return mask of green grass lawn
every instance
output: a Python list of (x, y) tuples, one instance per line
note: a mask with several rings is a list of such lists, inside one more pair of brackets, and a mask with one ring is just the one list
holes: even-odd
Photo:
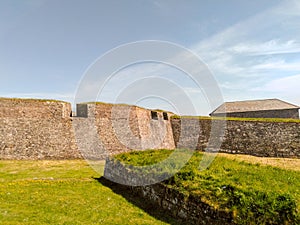
[[(81, 160), (49, 161), (5, 161), (0, 161), (0, 224), (179, 224), (179, 222), (169, 217), (162, 211), (154, 207), (147, 210), (148, 203), (140, 199), (130, 200), (130, 196), (125, 193), (118, 194), (94, 178), (99, 178), (100, 174), (91, 169), (85, 161)], [(259, 163), (249, 163), (219, 155), (213, 162), (209, 168), (201, 172), (197, 168), (203, 154), (199, 153), (194, 155), (187, 165), (165, 184), (185, 193), (190, 193), (213, 205), (217, 208), (227, 207), (234, 213), (242, 215), (250, 212), (244, 210), (252, 204), (259, 210), (265, 210), (257, 213), (272, 213), (274, 208), (279, 207), (284, 211), (289, 197), (297, 204), (296, 208), (300, 211), (300, 175), (299, 170), (294, 171), (268, 165), (263, 165)], [(169, 150), (161, 151), (134, 152), (130, 154), (123, 154), (116, 156), (127, 163), (137, 165), (150, 165), (167, 157), (173, 152)], [(103, 172), (104, 163), (100, 161), (99, 166)], [(241, 205), (243, 210), (239, 212)], [(279, 195), (280, 201), (276, 200)]]
[[(101, 176), (91, 169), (84, 160), (80, 160), (64, 161), (0, 161), (0, 224), (105, 224), (177, 224), (173, 219), (164, 215), (158, 210), (154, 210), (153, 214), (162, 220), (157, 219), (113, 191), (96, 180)], [(105, 162), (101, 162), (102, 169)]]
[[(264, 165), (261, 163), (252, 163), (234, 159), (227, 157), (223, 154), (217, 156), (209, 167), (202, 171), (198, 170), (203, 153), (197, 151), (182, 169), (164, 184), (179, 191), (187, 196), (193, 195), (217, 209), (224, 209), (230, 211), (234, 216), (237, 223), (242, 224), (298, 224), (300, 208), (300, 174), (299, 170), (290, 170), (281, 168), (277, 166)], [(174, 151), (166, 150), (149, 150), (149, 151), (120, 154), (115, 157), (127, 164), (139, 166), (150, 165), (156, 163), (169, 156)], [(173, 160), (184, 158), (185, 150), (181, 150)], [(171, 169), (166, 167), (166, 172)], [(176, 165), (175, 161), (172, 165)]]

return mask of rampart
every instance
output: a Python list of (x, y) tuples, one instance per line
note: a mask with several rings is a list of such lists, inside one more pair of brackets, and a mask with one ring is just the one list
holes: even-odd
[[(100, 154), (110, 155), (128, 151), (132, 149), (140, 150), (149, 149), (174, 149), (175, 147), (170, 119), (170, 115), (166, 112), (154, 111), (148, 110), (140, 107), (128, 105), (118, 104), (94, 103), (82, 104), (77, 105), (77, 113), (80, 117), (74, 119), (78, 140), (83, 136), (85, 140), (80, 141), (80, 148), (87, 153), (86, 156), (93, 155), (97, 158), (101, 157), (101, 155), (93, 154), (92, 151), (97, 148)], [(94, 143), (94, 145), (82, 145), (82, 143)], [(153, 114), (155, 114), (156, 118), (153, 118)], [(84, 135), (89, 133), (92, 135)], [(96, 138), (95, 133), (97, 133)]]
[(64, 159), (68, 158), (72, 159), (82, 157), (77, 149), (72, 127), (71, 114), (71, 105), (65, 102), (49, 100), (17, 99), (12, 99), (0, 98), (0, 159)]
[[(158, 110), (149, 110), (135, 106), (98, 103), (82, 104), (77, 106), (77, 117), (71, 117), (71, 105), (66, 102), (49, 100), (17, 99), (0, 98), (0, 159), (75, 159), (85, 157), (96, 159), (104, 159), (106, 156), (132, 150), (154, 149), (195, 148), (201, 150), (205, 150), (210, 139), (210, 147), (221, 140), (222, 144), (219, 151), (223, 152), (245, 154), (269, 157), (295, 157), (300, 158), (300, 122), (281, 122), (227, 120), (224, 138), (210, 134), (212, 120), (205, 119), (178, 117), (171, 113)], [(184, 131), (180, 128), (184, 120), (185, 127)], [(223, 121), (214, 121), (216, 126)]]
[(72, 117), (71, 105), (65, 102), (52, 100), (16, 99), (0, 98), (0, 159), (75, 159), (84, 157), (95, 159), (103, 159), (109, 155), (129, 151), (132, 149), (142, 149), (157, 148), (174, 149), (175, 147), (170, 119), (171, 113), (149, 110), (135, 106), (108, 104), (101, 103), (81, 104), (77, 107), (77, 117)]
[[(172, 119), (172, 128), (176, 147), (183, 148), (189, 148), (192, 141), (197, 138), (197, 144), (195, 145), (196, 149), (203, 150), (207, 148), (209, 140), (213, 142), (215, 140), (221, 140), (220, 152), (239, 154), (247, 154), (256, 156), (271, 157), (287, 157), (300, 158), (300, 122), (282, 122), (258, 121), (226, 120), (226, 126), (223, 138), (219, 137), (210, 137), (212, 119), (185, 118), (180, 118), (176, 117)], [(184, 122), (186, 129), (190, 131), (190, 135), (181, 134), (181, 124)], [(222, 128), (224, 121), (220, 120), (214, 120), (214, 126)]]

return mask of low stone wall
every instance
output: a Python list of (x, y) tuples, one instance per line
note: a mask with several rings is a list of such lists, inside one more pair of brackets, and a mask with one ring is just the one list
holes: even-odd
[[(165, 183), (160, 183), (144, 186), (127, 186), (115, 183), (126, 188), (127, 191), (138, 197), (142, 198), (146, 201), (162, 209), (166, 212), (179, 220), (189, 224), (225, 225), (234, 224), (232, 221), (232, 215), (225, 211), (218, 211), (211, 206), (204, 202), (199, 197), (191, 196), (186, 196), (181, 193), (180, 192), (169, 187)], [(104, 177), (109, 180), (115, 181), (117, 180), (125, 184), (127, 179), (133, 179), (129, 181), (133, 184), (141, 183), (146, 178), (142, 177), (140, 179), (132, 176), (133, 170), (128, 170), (119, 162), (107, 157), (105, 166)]]
[[(294, 122), (278, 122), (256, 121), (246, 121), (230, 120), (226, 121), (226, 126), (224, 136), (223, 138), (210, 135), (212, 122), (210, 119), (184, 118), (172, 118), (172, 129), (176, 147), (185, 148), (195, 148), (203, 151), (208, 145), (209, 139), (212, 147), (215, 142), (222, 141), (220, 148), (220, 152), (246, 154), (267, 157), (285, 157), (300, 158), (300, 123)], [(224, 121), (214, 120), (214, 126), (222, 128)], [(190, 131), (188, 134), (181, 132), (181, 124), (184, 122), (185, 129)], [(197, 138), (197, 143), (192, 144)]]

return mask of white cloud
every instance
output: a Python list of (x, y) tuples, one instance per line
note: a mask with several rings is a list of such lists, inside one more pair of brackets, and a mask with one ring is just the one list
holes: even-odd
[(283, 95), (293, 95), (300, 96), (300, 87), (299, 89), (300, 83), (300, 74), (297, 75), (286, 77), (275, 79), (267, 83), (263, 86), (255, 90), (263, 90), (267, 92), (272, 92), (279, 93)]
[(300, 74), (292, 76), (291, 76), (275, 79), (270, 81), (266, 83), (262, 86), (257, 88), (255, 88), (251, 91), (257, 92), (261, 92), (262, 91), (265, 93), (269, 94), (269, 96), (280, 98), (300, 106), (300, 90), (299, 86), (300, 82)]
[[(231, 100), (246, 99), (250, 99), (255, 97), (262, 98), (269, 94), (270, 98), (273, 93), (277, 97), (283, 96), (289, 98), (298, 93), (291, 92), (290, 88), (297, 90), (294, 83), (299, 83), (298, 77), (278, 78), (278, 76), (290, 76), (291, 72), (298, 75), (300, 71), (300, 63), (296, 62), (300, 59), (294, 58), (292, 61), (286, 56), (300, 52), (300, 31), (296, 29), (291, 30), (291, 25), (295, 26), (300, 20), (300, 11), (294, 10), (299, 8), (298, 2), (282, 1), (279, 5), (238, 23), (190, 48), (197, 53), (212, 70), (218, 80), (226, 98)], [(146, 65), (129, 68), (120, 72), (109, 82), (104, 90), (111, 99), (117, 96), (128, 86), (134, 82), (149, 76), (156, 76), (172, 80), (181, 85), (190, 96), (195, 99), (201, 97), (201, 91), (192, 87), (190, 83), (181, 78), (178, 78), (177, 75), (171, 76), (173, 70), (163, 65), (151, 65), (147, 67)], [(208, 110), (206, 105), (201, 110), (201, 114), (207, 114)], [(162, 8), (161, 3), (155, 2), (157, 8)], [(143, 86), (137, 91), (143, 93)], [(279, 85), (285, 83), (286, 88)], [(185, 59), (188, 64), (188, 59), (182, 58), (184, 62)], [(191, 63), (191, 72), (194, 68)]]
[[(271, 97), (276, 97), (290, 99), (295, 95), (299, 95), (296, 87), (299, 82), (298, 76), (291, 76), (291, 74), (300, 74), (300, 57), (294, 56), (292, 60), (288, 56), (300, 52), (300, 30), (292, 30), (287, 24), (295, 26), (300, 20), (300, 11), (294, 9), (299, 9), (299, 3), (295, 1), (283, 1), (276, 6), (238, 23), (211, 37), (191, 47), (209, 67), (217, 79), (226, 99), (232, 100), (258, 98)], [(210, 109), (204, 103), (206, 99), (201, 90), (191, 86), (179, 79), (175, 79), (176, 82), (182, 85), (190, 97), (196, 99), (201, 99), (198, 105), (201, 110), (201, 114), (206, 114)], [(156, 76), (173, 72), (161, 66), (147, 68), (135, 68), (121, 78), (127, 78), (131, 76), (131, 81), (138, 78), (137, 74), (141, 73), (146, 76), (149, 74)], [(188, 61), (188, 57), (181, 60)]]
[[(282, 25), (282, 21), (288, 22), (297, 19), (300, 15), (296, 14), (294, 10), (296, 3), (292, 3), (282, 2), (277, 6), (238, 23), (215, 35), (191, 47), (192, 51), (196, 52), (210, 68), (217, 79), (226, 99), (234, 100), (243, 99), (250, 99), (256, 97), (264, 97), (269, 94), (278, 94), (261, 87), (274, 76), (274, 70), (278, 79), (278, 71), (282, 72), (281, 76), (287, 76), (286, 72), (292, 72), (296, 73), (300, 72), (300, 63), (299, 66), (296, 59), (292, 62), (286, 59), (286, 54), (295, 53), (300, 52), (300, 31), (298, 36), (288, 33)], [(192, 99), (202, 99), (197, 101), (202, 114), (207, 114), (209, 111), (207, 104), (203, 104), (206, 100), (201, 90), (194, 87), (190, 83), (185, 81), (182, 77), (168, 76), (174, 72), (165, 66), (160, 65), (156, 66), (152, 65), (148, 67), (134, 67), (120, 73), (116, 78), (112, 80), (111, 87), (119, 90), (114, 93), (117, 95), (127, 86), (134, 81), (150, 75), (154, 76), (163, 77), (162, 74), (166, 75), (166, 78), (172, 80), (181, 85)], [(180, 56), (181, 60), (186, 64), (190, 58)], [(195, 66), (189, 64), (192, 72)]]
[(242, 21), (207, 39), (200, 42), (192, 48), (204, 60), (214, 73), (227, 99), (237, 99), (244, 98), (248, 95), (248, 99), (254, 98), (254, 94), (263, 97), (267, 95), (276, 94), (266, 90), (264, 84), (268, 81), (274, 80), (272, 90), (279, 89), (282, 96), (291, 97), (284, 93), (283, 89), (280, 89), (280, 77), (285, 77), (300, 73), (300, 57), (295, 54), (300, 52), (300, 29), (291, 29), (287, 24), (300, 25), (300, 11), (299, 2), (295, 1), (283, 1), (278, 5), (251, 17), (244, 21)]
[(253, 42), (249, 43), (245, 42), (243, 43), (239, 43), (231, 47), (232, 54), (233, 53), (237, 54), (254, 55), (268, 55), (281, 54), (296, 53), (300, 52), (300, 43), (295, 40), (291, 40), (283, 41), (277, 39), (273, 39), (265, 42)]
[(286, 60), (284, 59), (269, 59), (271, 60), (267, 60), (264, 62), (253, 66), (253, 69), (258, 70), (265, 70), (272, 71), (270, 70), (285, 71), (300, 71), (300, 62), (286, 62)]
[(286, 6), (284, 7), (277, 7), (273, 9), (274, 11), (277, 15), (292, 16), (299, 16), (300, 7), (300, 3), (299, 0), (287, 0), (283, 1), (282, 5)]

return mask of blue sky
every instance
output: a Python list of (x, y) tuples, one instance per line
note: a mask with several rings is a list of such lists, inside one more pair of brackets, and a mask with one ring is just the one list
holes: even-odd
[[(0, 96), (59, 99), (72, 102), (79, 84), (87, 69), (95, 60), (108, 51), (120, 45), (141, 40), (160, 40), (178, 44), (191, 50), (205, 62), (214, 75), (222, 92), (224, 101), (270, 98), (279, 98), (300, 105), (300, 0), (261, 0), (249, 1), (231, 0), (225, 1), (215, 0), (199, 1), (143, 0), (139, 1), (63, 0), (0, 0)], [(212, 110), (204, 96), (182, 73), (176, 69), (151, 63), (145, 63), (140, 65), (133, 65), (120, 71), (109, 83), (98, 100), (112, 102), (116, 101), (116, 97), (136, 80), (155, 74), (159, 77), (179, 83), (186, 93), (194, 102), (197, 114), (206, 115)], [(150, 98), (135, 102), (129, 102), (152, 108), (160, 108), (175, 111), (176, 102), (168, 102), (162, 91), (159, 98)], [(143, 85), (140, 85), (139, 94), (143, 89)]]

